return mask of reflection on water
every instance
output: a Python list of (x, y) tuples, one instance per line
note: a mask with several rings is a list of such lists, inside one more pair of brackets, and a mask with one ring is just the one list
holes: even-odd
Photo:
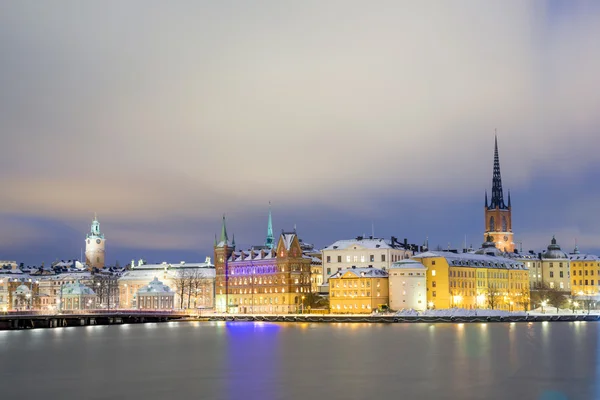
[(587, 322), (561, 323), (405, 324), (336, 324), (246, 322), (182, 323), (170, 323), (0, 332), (0, 384), (3, 399), (24, 398), (64, 399), (77, 398), (138, 398), (151, 399), (187, 398), (234, 399), (305, 399), (312, 396), (330, 399), (394, 399), (398, 398), (449, 399), (530, 399), (543, 400), (600, 399), (599, 379), (600, 357), (599, 348), (600, 324)]

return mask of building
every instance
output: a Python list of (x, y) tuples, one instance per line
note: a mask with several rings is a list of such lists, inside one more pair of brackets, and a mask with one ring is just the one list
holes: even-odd
[(575, 296), (585, 296), (598, 297), (599, 295), (600, 279), (600, 259), (598, 256), (589, 254), (581, 254), (576, 245), (574, 252), (569, 255), (571, 280), (572, 281), (571, 290), (571, 294)]
[(523, 263), (509, 258), (481, 254), (429, 251), (412, 257), (427, 267), (427, 301), (430, 308), (444, 309), (453, 307), (470, 309), (481, 308), (499, 309), (508, 311), (528, 309), (530, 296), (528, 271)]
[(34, 310), (34, 294), (30, 287), (24, 284), (20, 284), (12, 293), (12, 310)]
[(389, 298), (388, 294), (389, 292), (388, 273), (384, 270), (371, 267), (365, 268), (353, 268), (338, 271), (330, 276), (328, 280), (330, 297), (330, 307), (331, 313), (338, 314), (369, 314), (377, 310), (382, 310), (387, 309)]
[(541, 264), (542, 286), (563, 291), (571, 291), (570, 268), (570, 259), (568, 254), (562, 251), (554, 236), (551, 241), (546, 250), (541, 255)]
[(495, 139), (494, 162), (493, 174), (492, 195), (491, 201), (488, 203), (487, 190), (485, 196), (484, 215), (485, 213), (485, 227), (484, 240), (487, 241), (487, 237), (491, 236), (498, 249), (507, 252), (514, 252), (515, 246), (513, 235), (511, 214), (512, 210), (511, 203), (510, 190), (508, 193), (508, 205), (504, 202), (498, 150), (497, 137)]
[(215, 279), (215, 269), (210, 257), (206, 257), (205, 262), (186, 262), (172, 263), (164, 262), (157, 264), (149, 264), (142, 260), (136, 262), (132, 260), (130, 269), (122, 274), (118, 279), (119, 297), (119, 307), (125, 309), (136, 308), (135, 298), (139, 290), (147, 285), (155, 279), (159, 280), (172, 289), (174, 293), (174, 307), (178, 309), (193, 308), (214, 309)]
[(323, 284), (323, 268), (322, 259), (315, 257), (311, 257), (311, 276), (310, 280), (311, 284), (311, 292), (318, 293)]
[(344, 240), (339, 240), (332, 244), (326, 247), (322, 251), (323, 269), (323, 284), (327, 285), (327, 279), (338, 271), (354, 268), (375, 268), (387, 270), (393, 262), (406, 259), (413, 255), (414, 245), (408, 245), (406, 238), (402, 244), (394, 237), (389, 241), (379, 238), (358, 236), (354, 239)]
[(415, 260), (410, 259), (394, 262), (388, 271), (389, 277), (389, 305), (391, 310), (399, 311), (405, 309), (411, 309), (421, 311), (427, 309), (427, 268), (421, 263)]
[(105, 240), (104, 236), (100, 231), (100, 223), (95, 215), (91, 227), (91, 231), (87, 234), (85, 244), (85, 249), (86, 265), (91, 268), (102, 269), (105, 265)]
[(78, 311), (91, 310), (97, 308), (97, 297), (95, 292), (89, 287), (76, 280), (74, 283), (66, 283), (60, 287), (61, 295), (60, 310), (63, 311), (69, 310), (70, 311)]
[[(216, 275), (216, 308), (217, 312), (238, 313), (269, 313), (278, 314), (295, 313), (302, 310), (303, 296), (311, 291), (311, 264), (312, 258), (304, 253), (296, 231), (282, 232), (275, 246), (266, 245), (254, 246), (246, 250), (237, 250), (234, 236), (231, 242), (227, 234), (225, 216), (223, 216), (220, 241), (215, 241), (214, 251)], [(269, 217), (267, 232), (267, 240), (272, 229), (272, 221)]]
[(174, 297), (175, 293), (166, 285), (161, 282), (155, 277), (149, 284), (139, 289), (135, 296), (135, 302), (138, 309), (167, 310), (173, 310), (174, 306)]

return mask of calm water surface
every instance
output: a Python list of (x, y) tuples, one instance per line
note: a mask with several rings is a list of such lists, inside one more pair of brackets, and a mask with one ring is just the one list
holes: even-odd
[(0, 332), (0, 399), (168, 399), (328, 399), (533, 399), (537, 400), (600, 399), (600, 324), (592, 322), (512, 324), (316, 324), (221, 322), (192, 322), (119, 326), (48, 329)]

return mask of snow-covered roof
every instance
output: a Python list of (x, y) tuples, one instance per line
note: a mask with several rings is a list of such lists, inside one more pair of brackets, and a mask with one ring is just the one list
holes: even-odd
[(378, 277), (383, 278), (388, 277), (388, 273), (380, 269), (374, 268), (351, 268), (347, 269), (341, 270), (329, 276), (329, 279), (342, 277), (344, 275), (349, 272), (353, 274), (357, 277)]
[(133, 266), (130, 270), (163, 270), (166, 268), (173, 268), (177, 269), (182, 268), (214, 268), (213, 264), (209, 262), (194, 262), (190, 263), (181, 261), (183, 262), (173, 263), (164, 262), (157, 264), (144, 264)]
[(68, 296), (73, 295), (71, 296), (90, 295), (95, 295), (95, 293), (92, 289), (78, 281), (77, 282), (64, 284), (61, 288), (61, 292), (62, 296)]
[(24, 284), (22, 284), (18, 286), (15, 291), (16, 294), (24, 294), (29, 293), (31, 292), (30, 288), (26, 285)]
[(391, 264), (389, 268), (392, 269), (428, 269), (423, 264), (415, 260), (411, 259), (406, 259), (404, 260), (398, 261)]
[(290, 250), (291, 246), (296, 235), (295, 233), (282, 233), (282, 239), (283, 239), (286, 250)]
[(147, 285), (139, 289), (137, 292), (138, 295), (157, 294), (174, 294), (171, 289), (160, 281), (155, 277), (148, 285)]
[(579, 253), (575, 254), (569, 254), (569, 257), (571, 261), (587, 261), (596, 262), (600, 261), (600, 257), (590, 254), (582, 254)]
[(503, 257), (499, 257), (480, 254), (468, 253), (458, 253), (438, 251), (430, 251), (418, 254), (412, 257), (416, 259), (431, 258), (445, 258), (449, 266), (463, 266), (487, 268), (512, 269), (519, 269), (528, 270), (522, 262)]
[(339, 240), (328, 246), (323, 249), (323, 251), (336, 250), (345, 250), (351, 248), (355, 246), (359, 249), (392, 249), (391, 245), (385, 240), (380, 238), (364, 238), (360, 239), (356, 238), (355, 239)]

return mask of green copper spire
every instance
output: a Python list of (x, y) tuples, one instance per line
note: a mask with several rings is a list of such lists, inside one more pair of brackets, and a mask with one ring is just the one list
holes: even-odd
[(265, 243), (265, 246), (271, 248), (269, 249), (273, 249), (274, 243), (274, 239), (272, 223), (271, 204), (269, 201), (269, 209), (268, 220), (267, 235)]
[(228, 238), (226, 228), (226, 224), (225, 215), (223, 215), (222, 224), (221, 238), (220, 241), (221, 243), (226, 244), (228, 243)]

